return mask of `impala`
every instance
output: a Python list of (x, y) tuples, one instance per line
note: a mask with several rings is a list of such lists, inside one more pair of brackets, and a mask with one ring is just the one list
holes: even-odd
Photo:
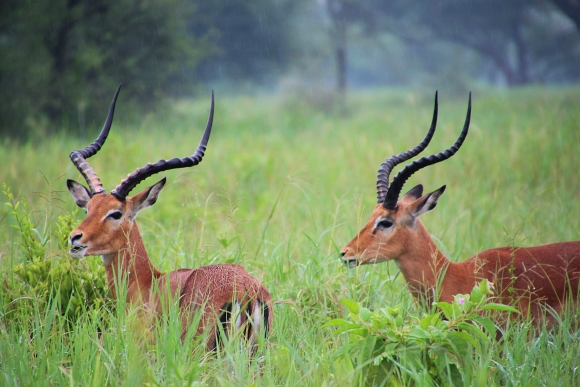
[[(555, 313), (561, 313), (567, 300), (577, 300), (580, 274), (580, 242), (565, 242), (532, 247), (501, 247), (484, 251), (462, 262), (452, 262), (437, 248), (419, 217), (435, 208), (445, 186), (423, 196), (423, 185), (417, 185), (399, 199), (402, 188), (409, 177), (421, 169), (448, 159), (457, 152), (468, 134), (471, 112), (471, 93), (463, 130), (453, 146), (443, 152), (419, 159), (405, 166), (389, 184), (389, 175), (395, 166), (421, 153), (429, 143), (435, 131), (438, 107), (436, 93), (434, 111), (431, 126), (423, 141), (410, 150), (388, 158), (381, 166), (378, 172), (377, 190), (378, 202), (368, 222), (354, 239), (341, 250), (342, 260), (351, 267), (394, 260), (402, 273), (414, 297), (422, 302), (432, 302), (437, 295), (441, 301), (451, 302), (456, 294), (469, 294), (475, 284), (486, 279), (495, 285), (497, 296), (501, 302), (514, 305), (526, 316), (533, 318), (537, 322), (547, 307)], [(549, 314), (547, 318), (550, 324), (556, 320)]]
[(257, 334), (263, 329), (266, 334), (272, 328), (273, 316), (272, 299), (267, 289), (241, 266), (230, 264), (216, 264), (193, 269), (181, 269), (165, 274), (158, 271), (149, 259), (135, 219), (138, 212), (154, 204), (166, 182), (165, 178), (134, 196), (127, 197), (137, 184), (154, 174), (167, 170), (194, 166), (201, 162), (209, 139), (213, 120), (214, 106), (213, 91), (209, 118), (200, 144), (192, 156), (150, 163), (130, 174), (109, 194), (105, 193), (99, 178), (86, 160), (98, 152), (107, 138), (113, 118), (115, 105), (121, 86), (119, 86), (111, 104), (104, 127), (95, 142), (83, 149), (71, 152), (70, 158), (87, 182), (89, 189), (73, 180), (67, 180), (67, 185), (77, 205), (86, 210), (87, 216), (78, 227), (70, 233), (71, 256), (79, 258), (89, 255), (101, 255), (106, 271), (108, 283), (114, 298), (117, 293), (116, 284), (127, 283), (127, 302), (140, 306), (153, 315), (162, 313), (160, 293), (169, 288), (171, 296), (178, 299), (183, 326), (182, 335), (183, 340), (195, 313), (201, 313), (197, 334), (207, 333), (209, 350), (215, 348), (219, 337), (219, 323), (228, 335), (235, 325), (236, 330), (245, 334), (248, 342), (255, 343)]

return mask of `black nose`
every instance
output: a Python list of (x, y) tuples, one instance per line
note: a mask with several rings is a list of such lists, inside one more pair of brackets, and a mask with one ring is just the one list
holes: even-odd
[(340, 252), (341, 256), (344, 257), (345, 256), (347, 251), (345, 250), (344, 250)]
[(74, 242), (79, 240), (81, 239), (83, 234), (81, 233), (74, 235), (70, 237), (70, 243), (71, 245), (75, 243)]

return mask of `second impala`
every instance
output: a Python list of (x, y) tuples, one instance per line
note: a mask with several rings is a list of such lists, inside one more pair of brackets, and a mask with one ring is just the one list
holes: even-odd
[(564, 242), (531, 247), (501, 247), (484, 251), (462, 262), (451, 262), (437, 247), (419, 217), (435, 208), (446, 186), (425, 195), (421, 185), (416, 186), (398, 200), (405, 181), (414, 173), (421, 169), (448, 159), (458, 151), (467, 135), (471, 117), (471, 94), (464, 128), (453, 146), (443, 152), (419, 159), (405, 166), (390, 183), (389, 176), (393, 167), (419, 154), (429, 143), (435, 131), (437, 120), (437, 94), (431, 127), (424, 140), (413, 149), (391, 157), (382, 164), (378, 174), (377, 188), (378, 202), (368, 222), (353, 240), (341, 250), (342, 258), (350, 267), (394, 260), (401, 271), (414, 297), (422, 301), (432, 301), (438, 296), (441, 301), (451, 302), (456, 294), (468, 294), (477, 282), (486, 279), (494, 284), (500, 301), (517, 307), (524, 315), (540, 321), (539, 317), (545, 314), (549, 324), (555, 321), (547, 310), (560, 314), (568, 300), (578, 301), (580, 271), (580, 242)]

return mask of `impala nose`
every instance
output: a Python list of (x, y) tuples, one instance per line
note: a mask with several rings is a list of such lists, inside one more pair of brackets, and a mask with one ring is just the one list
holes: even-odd
[(347, 264), (349, 268), (353, 268), (357, 265), (356, 258), (353, 254), (349, 254), (349, 257), (344, 258), (350, 251), (351, 253), (351, 249), (347, 247), (346, 247), (340, 252), (343, 263)]
[(82, 237), (83, 234), (82, 233), (78, 233), (74, 235), (70, 235), (69, 242), (69, 244), (74, 246), (75, 245), (80, 245), (80, 242), (79, 242)]
[[(354, 256), (353, 249), (347, 246), (342, 249), (340, 253), (341, 255), (341, 257), (350, 256)], [(349, 258), (344, 258), (347, 259)]]
[(80, 241), (83, 235), (81, 232), (75, 234), (71, 234), (69, 238), (69, 242), (71, 246), (69, 253), (72, 257), (77, 258), (81, 258), (85, 256), (87, 252), (88, 248), (88, 246), (82, 244)]

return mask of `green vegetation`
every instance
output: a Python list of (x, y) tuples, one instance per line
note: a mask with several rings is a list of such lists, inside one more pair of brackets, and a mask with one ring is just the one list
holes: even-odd
[[(17, 224), (13, 226), (20, 234), (20, 245), (24, 258), (24, 262), (13, 266), (12, 271), (16, 278), (4, 281), (3, 295), (4, 309), (2, 315), (10, 324), (26, 324), (36, 306), (44, 310), (55, 298), (61, 314), (66, 316), (70, 323), (74, 324), (87, 311), (98, 310), (110, 297), (107, 287), (104, 267), (94, 256), (84, 260), (75, 260), (64, 258), (62, 252), (66, 251), (68, 243), (68, 236), (73, 227), (75, 210), (69, 215), (59, 216), (51, 236), (48, 226), (41, 233), (34, 223), (25, 200), (16, 201), (9, 189), (5, 186), (4, 191), (11, 214)], [(56, 255), (46, 254), (46, 247), (52, 239), (58, 242), (59, 250)]]
[[(345, 321), (363, 326), (369, 321), (379, 321), (377, 339), (389, 329), (401, 330), (403, 338), (418, 327), (429, 333), (447, 331), (431, 311), (421, 310), (414, 302), (393, 262), (347, 270), (338, 260), (338, 250), (354, 236), (374, 208), (376, 172), (386, 157), (415, 145), (424, 135), (431, 120), (433, 93), (378, 90), (349, 94), (348, 110), (337, 116), (322, 109), (333, 102), (309, 95), (224, 98), (217, 94), (214, 128), (204, 160), (198, 167), (167, 172), (168, 183), (155, 206), (139, 215), (140, 230), (155, 265), (165, 271), (216, 263), (240, 263), (264, 283), (276, 299), (274, 333), (262, 343), (257, 359), (249, 359), (246, 351), (229, 342), (220, 353), (206, 357), (193, 338), (181, 344), (174, 307), (150, 334), (138, 326), (137, 313), (121, 300), (112, 305), (93, 303), (80, 271), (90, 269), (98, 279), (98, 257), (76, 262), (67, 256), (61, 237), (83, 214), (74, 214), (75, 205), (66, 188), (65, 178), (81, 179), (68, 157), (70, 151), (85, 145), (86, 141), (59, 136), (20, 145), (0, 146), (0, 181), (6, 184), (0, 221), (0, 385), (222, 386), (340, 386), (362, 384), (371, 373), (365, 360), (376, 366), (385, 364), (362, 356), (375, 348), (356, 348), (361, 331), (342, 334), (328, 322)], [(413, 175), (406, 187), (422, 182), (428, 192), (446, 184), (448, 188), (436, 209), (422, 220), (442, 249), (452, 260), (463, 260), (481, 250), (502, 245), (531, 245), (579, 239), (580, 144), (580, 90), (532, 88), (507, 91), (474, 91), (471, 131), (464, 145), (454, 158)], [(397, 368), (399, 357), (385, 357), (395, 369), (385, 385), (419, 384), (427, 376), (436, 384), (517, 386), (522, 385), (579, 385), (578, 311), (570, 310), (555, 329), (532, 335), (529, 323), (514, 322), (502, 327), (503, 340), (485, 340), (485, 323), (457, 330), (471, 336), (457, 352), (424, 352), (425, 370), (406, 359), (415, 369)], [(204, 127), (210, 103), (207, 98), (197, 101), (176, 101), (162, 116), (145, 115), (138, 127), (114, 123), (111, 134), (101, 152), (90, 161), (109, 192), (128, 173), (149, 161), (193, 153)], [(15, 268), (24, 268), (32, 262), (42, 267), (49, 261), (52, 269), (65, 265), (78, 274), (80, 314), (68, 315), (72, 299), (34, 290), (34, 279), (23, 278)], [(439, 129), (426, 152), (439, 152), (453, 142), (460, 131), (467, 106), (467, 95), (460, 99), (440, 94)], [(459, 312), (469, 314), (478, 302), (472, 294)], [(161, 179), (161, 174), (140, 185), (135, 192)], [(30, 290), (13, 299), (8, 289)], [(91, 129), (91, 141), (101, 127)], [(450, 359), (448, 369), (439, 357)], [(50, 270), (39, 282), (51, 279)], [(26, 310), (18, 309), (25, 298)]]
[(539, 84), (561, 85), (580, 82), (580, 3), (576, 0), (473, 0), (469, 1), (393, 0), (217, 0), (56, 0), (41, 2), (33, 0), (3, 0), (0, 5), (0, 131), (3, 137), (24, 142), (65, 132), (86, 136), (88, 128), (94, 127), (107, 107), (109, 96), (120, 82), (124, 83), (125, 119), (154, 110), (163, 111), (165, 98), (192, 98), (212, 88), (238, 93), (250, 90), (292, 90), (299, 88), (332, 89), (344, 94), (351, 90), (373, 87), (425, 87), (464, 94), (474, 81), (492, 85), (521, 86)]
[(490, 337), (495, 335), (496, 328), (490, 317), (485, 316), (485, 311), (491, 310), (518, 313), (513, 307), (488, 302), (488, 296), (493, 296), (492, 283), (484, 280), (473, 288), (471, 294), (456, 294), (453, 303), (436, 302), (431, 313), (426, 313), (419, 318), (401, 313), (399, 308), (386, 307), (374, 312), (350, 300), (340, 300), (350, 311), (349, 317), (353, 320), (333, 319), (323, 327), (338, 327), (337, 334), (349, 334), (349, 341), (340, 352), (346, 362), (353, 362), (356, 368), (354, 380), (360, 384), (385, 385), (390, 380), (397, 380), (399, 384), (440, 385), (461, 385), (463, 380), (472, 381), (475, 377), (480, 380), (486, 380), (487, 369), (472, 369), (472, 356), (487, 351), (491, 343)]

